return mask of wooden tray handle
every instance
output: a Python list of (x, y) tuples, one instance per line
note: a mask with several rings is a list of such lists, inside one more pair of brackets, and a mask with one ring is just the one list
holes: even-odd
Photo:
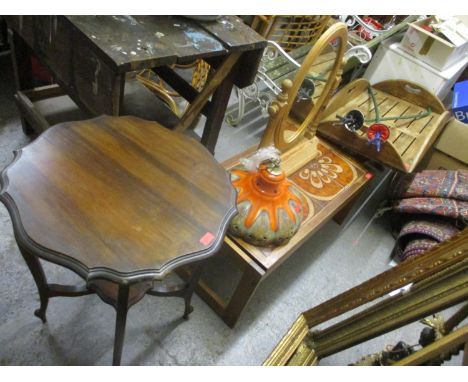
[(430, 107), (432, 111), (439, 114), (443, 113), (446, 109), (438, 97), (436, 96), (423, 86), (413, 82), (402, 80), (386, 80), (373, 85), (373, 88), (380, 91), (401, 99), (415, 105), (425, 108)]

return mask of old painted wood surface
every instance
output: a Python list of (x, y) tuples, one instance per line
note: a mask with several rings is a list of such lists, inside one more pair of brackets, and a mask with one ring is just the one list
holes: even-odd
[(156, 66), (172, 64), (177, 62), (215, 55), (221, 55), (227, 53), (221, 41), (209, 34), (200, 26), (195, 21), (176, 16), (134, 16), (122, 15), (120, 16), (67, 16), (68, 20), (96, 46), (102, 53), (102, 57), (106, 59), (120, 71), (140, 70)]
[(240, 59), (241, 69), (236, 68), (232, 81), (237, 86), (244, 87), (252, 83), (266, 42), (264, 39), (234, 16), (227, 16), (213, 22), (204, 22), (196, 21), (180, 16), (7, 16), (8, 26), (20, 36), (34, 52), (45, 66), (54, 74), (58, 82), (81, 108), (93, 115), (105, 114), (118, 115), (121, 107), (126, 72), (179, 63), (186, 63), (198, 58), (215, 59), (238, 51), (243, 53)]
[(92, 120), (60, 124), (49, 129), (32, 143), (16, 153), (14, 162), (2, 172), (1, 201), (6, 204), (12, 218), (18, 243), (40, 257), (66, 266), (86, 278), (101, 277), (112, 279), (137, 279), (142, 277), (159, 278), (176, 266), (204, 258), (214, 253), (222, 242), (227, 224), (235, 211), (235, 192), (223, 167), (215, 161), (209, 152), (195, 140), (168, 130), (157, 124), (132, 117), (100, 117)]
[(197, 21), (181, 16), (67, 16), (68, 20), (110, 58), (120, 71), (138, 70), (168, 64), (189, 62), (195, 59), (221, 55), (234, 51), (243, 51), (261, 49), (266, 45), (262, 38), (235, 16), (226, 16), (216, 21), (204, 22)]

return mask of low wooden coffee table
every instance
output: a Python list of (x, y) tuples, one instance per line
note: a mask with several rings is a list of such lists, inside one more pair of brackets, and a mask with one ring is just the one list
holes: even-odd
[[(113, 306), (117, 312), (113, 364), (120, 364), (127, 313), (128, 309), (147, 294), (158, 296), (177, 296), (185, 299), (185, 319), (191, 311), (190, 302), (200, 269), (200, 261), (215, 253), (222, 244), (227, 225), (236, 211), (235, 194), (228, 175), (221, 165), (217, 163), (207, 149), (193, 139), (166, 129), (155, 123), (131, 117), (100, 117), (92, 120), (60, 124), (49, 129), (28, 146), (16, 152), (15, 159), (1, 174), (0, 200), (6, 205), (11, 217), (17, 243), (38, 287), (41, 305), (35, 313), (44, 323), (49, 298), (59, 296), (79, 296), (95, 293), (105, 302)], [(87, 282), (82, 286), (48, 284), (39, 259), (46, 260), (65, 267), (79, 274)], [(191, 279), (177, 287), (154, 287), (154, 280), (162, 280), (172, 269), (195, 262)]]
[[(296, 235), (285, 245), (272, 248), (262, 248), (251, 245), (240, 239), (233, 236), (227, 236), (218, 255), (229, 257), (240, 271), (242, 276), (227, 299), (217, 288), (210, 285), (207, 279), (200, 278), (196, 288), (197, 293), (223, 320), (230, 327), (234, 326), (260, 283), (273, 272), (287, 259), (307, 240), (333, 217), (338, 221), (344, 220), (346, 213), (352, 206), (372, 176), (363, 165), (342, 152), (335, 146), (319, 138), (318, 149), (319, 155), (306, 163), (299, 169), (288, 175), (288, 179), (295, 184), (302, 193), (307, 202), (308, 214), (302, 223)], [(250, 156), (258, 147), (253, 147), (223, 163), (224, 168), (229, 169), (239, 164), (240, 158)]]

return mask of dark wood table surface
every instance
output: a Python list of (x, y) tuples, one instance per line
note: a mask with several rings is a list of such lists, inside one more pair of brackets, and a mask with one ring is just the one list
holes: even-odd
[[(241, 88), (253, 83), (266, 41), (235, 16), (225, 16), (215, 21), (203, 22), (180, 16), (8, 16), (7, 21), (12, 34), (12, 41), (18, 90), (30, 89), (32, 85), (30, 57), (31, 51), (53, 75), (60, 87), (76, 102), (79, 107), (91, 116), (102, 115), (121, 115), (123, 110), (125, 78), (127, 72), (152, 69), (190, 103), (196, 103), (195, 107), (181, 123), (181, 130), (185, 129), (200, 112), (207, 116), (202, 142), (213, 153), (233, 84)], [(185, 64), (200, 58), (208, 62), (215, 71), (221, 71), (217, 79), (212, 78), (208, 81), (214, 83), (204, 95), (198, 92), (169, 67), (174, 64)], [(224, 62), (232, 55), (231, 62), (223, 66)]]
[[(48, 298), (58, 296), (77, 296), (96, 292), (106, 302), (114, 306), (117, 312), (114, 364), (120, 363), (127, 310), (146, 294), (161, 296), (166, 295), (183, 297), (185, 301), (185, 318), (191, 312), (190, 301), (196, 277), (177, 288), (167, 289), (154, 287), (153, 281), (162, 279), (170, 271), (185, 264), (197, 263), (215, 253), (222, 243), (227, 225), (236, 210), (235, 191), (225, 170), (202, 145), (185, 135), (173, 132), (155, 123), (132, 117), (100, 117), (91, 120), (59, 124), (49, 129), (26, 147), (16, 152), (15, 159), (1, 174), (2, 188), (0, 198), (10, 213), (18, 246), (35, 279), (41, 298), (41, 308), (34, 313), (44, 321)], [(66, 267), (78, 274), (87, 282), (83, 287), (48, 284), (38, 258)]]

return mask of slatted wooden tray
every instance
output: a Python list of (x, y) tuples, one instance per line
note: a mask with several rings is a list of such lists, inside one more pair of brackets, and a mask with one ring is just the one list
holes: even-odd
[(432, 112), (420, 119), (398, 119), (382, 122), (390, 128), (390, 137), (382, 146), (379, 153), (374, 146), (368, 144), (367, 131), (372, 122), (365, 122), (364, 126), (357, 132), (352, 132), (337, 123), (337, 115), (343, 116), (353, 109), (361, 110), (365, 119), (372, 119), (375, 115), (374, 105), (368, 90), (369, 82), (364, 79), (360, 79), (347, 85), (336, 94), (329, 104), (319, 125), (318, 134), (347, 148), (359, 154), (401, 171), (409, 173), (413, 171), (438, 136), (450, 116), (439, 99), (427, 90), (417, 84), (406, 81), (396, 80), (384, 81), (372, 86), (381, 117), (397, 117), (415, 115), (425, 113), (429, 107)]

